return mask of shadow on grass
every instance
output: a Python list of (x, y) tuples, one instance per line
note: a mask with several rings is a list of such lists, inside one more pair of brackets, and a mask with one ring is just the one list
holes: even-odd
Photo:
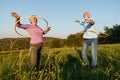
[[(104, 70), (102, 70), (99, 68), (95, 69), (95, 70), (90, 68), (90, 66), (83, 67), (81, 64), (81, 58), (82, 54), (81, 56), (81, 50), (77, 49), (75, 49), (76, 53), (79, 54), (80, 58), (79, 60), (78, 58), (73, 56), (68, 53), (65, 54), (68, 54), (66, 58), (67, 58), (67, 60), (64, 64), (62, 63), (60, 64), (61, 72), (60, 76), (61, 80), (105, 80), (109, 79), (107, 75), (105, 74)], [(91, 59), (90, 55), (88, 55), (88, 59), (90, 60)]]

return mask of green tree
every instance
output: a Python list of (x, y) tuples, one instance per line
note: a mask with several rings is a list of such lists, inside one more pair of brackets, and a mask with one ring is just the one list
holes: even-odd
[(72, 46), (77, 47), (78, 47), (82, 45), (83, 41), (82, 34), (81, 33), (78, 33), (74, 34), (70, 34), (67, 38), (67, 43), (65, 43), (69, 46), (74, 47)]
[(60, 48), (64, 46), (64, 41), (61, 39), (55, 38), (57, 39), (53, 39), (50, 45), (50, 48)]
[(120, 25), (116, 24), (115, 26), (114, 24), (112, 28), (106, 27), (104, 28), (105, 32), (106, 33), (110, 36), (107, 38), (107, 42), (110, 43), (120, 43)]

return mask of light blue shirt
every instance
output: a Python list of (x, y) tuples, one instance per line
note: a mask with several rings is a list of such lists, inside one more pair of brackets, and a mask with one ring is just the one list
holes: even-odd
[[(83, 31), (85, 31), (83, 35), (83, 38), (87, 39), (98, 38), (95, 26), (95, 24), (91, 24), (85, 21), (83, 21), (79, 23), (84, 27)], [(93, 20), (93, 19), (92, 18), (92, 20)]]

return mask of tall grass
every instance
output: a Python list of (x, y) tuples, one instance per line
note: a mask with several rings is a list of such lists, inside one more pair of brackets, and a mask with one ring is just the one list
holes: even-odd
[[(98, 50), (98, 68), (94, 70), (89, 67), (89, 65), (87, 67), (83, 67), (81, 64), (82, 59), (81, 58), (81, 49), (83, 48), (62, 48), (46, 49), (44, 48), (42, 52), (42, 54), (40, 66), (41, 66), (39, 72), (33, 71), (28, 71), (28, 69), (30, 65), (30, 58), (29, 51), (27, 50), (23, 50), (9, 51), (4, 51), (0, 52), (0, 79), (3, 80), (120, 80), (120, 50), (119, 48), (120, 44), (111, 44), (113, 45), (107, 44), (109, 45), (99, 45)], [(90, 48), (88, 51), (88, 58), (89, 64), (91, 59)]]

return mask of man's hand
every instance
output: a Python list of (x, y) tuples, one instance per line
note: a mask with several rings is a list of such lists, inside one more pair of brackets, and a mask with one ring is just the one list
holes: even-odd
[(73, 21), (76, 22), (80, 23), (80, 21), (78, 20)]
[(94, 24), (95, 23), (94, 20), (90, 19), (91, 20), (86, 20), (87, 23)]

